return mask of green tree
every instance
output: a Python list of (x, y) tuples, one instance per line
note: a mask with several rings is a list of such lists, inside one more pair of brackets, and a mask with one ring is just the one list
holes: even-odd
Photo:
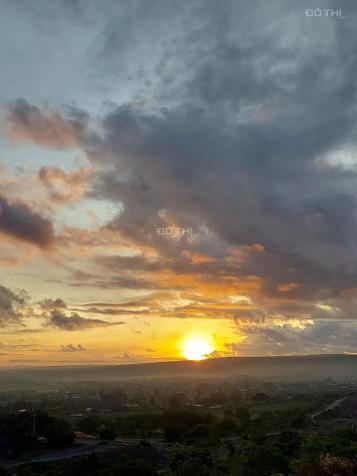
[(190, 457), (184, 461), (174, 474), (176, 476), (210, 476), (211, 473), (208, 467), (201, 461), (197, 458)]
[(10, 476), (11, 473), (10, 472), (3, 464), (0, 464), (0, 476)]
[(185, 440), (192, 443), (197, 443), (206, 444), (210, 445), (219, 443), (219, 435), (217, 429), (213, 425), (204, 423), (200, 423), (195, 426), (189, 430), (185, 434)]
[(85, 417), (79, 422), (79, 423), (78, 427), (80, 431), (93, 435), (95, 435), (98, 433), (101, 422), (99, 417), (95, 415), (89, 415)]
[(44, 435), (47, 441), (48, 447), (55, 449), (60, 448), (64, 448), (72, 445), (74, 441), (75, 435), (71, 429), (70, 425), (66, 420), (58, 418), (53, 418), (49, 426)]
[(235, 410), (235, 414), (238, 419), (239, 427), (241, 431), (244, 431), (249, 427), (250, 423), (250, 414), (249, 410), (246, 406), (242, 405), (238, 405)]
[(108, 421), (101, 426), (99, 430), (99, 437), (104, 440), (113, 440), (116, 438), (117, 434), (115, 424), (114, 422)]

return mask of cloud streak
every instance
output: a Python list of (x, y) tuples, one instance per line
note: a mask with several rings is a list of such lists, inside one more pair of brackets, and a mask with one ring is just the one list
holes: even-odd
[(99, 319), (89, 319), (81, 317), (79, 314), (75, 313), (68, 315), (57, 309), (51, 311), (48, 317), (48, 325), (55, 328), (66, 331), (75, 331), (84, 330), (96, 327), (107, 327), (119, 325), (124, 324), (124, 322), (110, 322)]

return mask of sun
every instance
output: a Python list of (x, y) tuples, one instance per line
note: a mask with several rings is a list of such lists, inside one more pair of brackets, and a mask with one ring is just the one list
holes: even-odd
[(189, 360), (203, 360), (207, 358), (207, 355), (214, 351), (214, 348), (208, 337), (203, 336), (190, 336), (184, 340), (182, 348), (182, 352), (184, 357)]

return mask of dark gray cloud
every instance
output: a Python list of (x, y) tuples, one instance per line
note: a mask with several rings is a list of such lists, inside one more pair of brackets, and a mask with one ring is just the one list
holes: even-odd
[(5, 287), (0, 284), (0, 325), (2, 326), (10, 324), (20, 324), (26, 308), (27, 299), (28, 297), (25, 291), (16, 292)]
[(54, 299), (48, 298), (46, 298), (39, 303), (42, 310), (47, 311), (55, 309), (63, 309), (67, 308), (67, 306), (63, 299), (59, 298)]
[[(266, 295), (309, 301), (337, 297), (342, 290), (357, 285), (357, 268), (351, 257), (356, 255), (356, 164), (348, 167), (335, 161), (356, 149), (356, 84), (352, 79), (357, 72), (355, 54), (357, 39), (353, 25), (356, 6), (348, 5), (349, 20), (308, 18), (304, 15), (309, 3), (275, 2), (275, 8), (260, 2), (253, 9), (241, 2), (226, 2), (224, 8), (218, 10), (214, 2), (187, 2), (187, 7), (174, 12), (177, 18), (173, 35), (168, 34), (164, 50), (157, 51), (153, 58), (154, 65), (160, 57), (153, 80), (157, 85), (153, 103), (143, 106), (134, 101), (111, 107), (103, 122), (102, 140), (91, 150), (93, 159), (106, 170), (97, 177), (94, 196), (123, 204), (123, 211), (108, 225), (141, 244), (158, 249), (161, 255), (161, 263), (145, 263), (140, 259), (117, 259), (118, 265), (132, 269), (169, 266), (174, 272), (218, 272), (239, 276), (254, 274), (263, 278)], [(260, 243), (268, 252), (249, 256), (233, 270), (224, 263), (193, 265), (182, 259), (182, 250), (188, 247), (205, 252), (220, 260), (226, 247), (250, 245)], [(161, 240), (155, 233), (156, 228), (165, 225), (165, 216), (184, 226), (195, 226), (197, 238), (194, 242)], [(108, 26), (103, 58), (110, 58), (121, 30), (112, 23)], [(201, 238), (204, 226), (214, 233), (211, 239)], [(135, 29), (147, 21), (140, 16), (133, 21)], [(170, 9), (162, 13), (168, 22), (174, 21)]]
[(124, 324), (123, 322), (109, 322), (98, 319), (88, 319), (81, 317), (78, 313), (73, 313), (69, 315), (64, 314), (61, 310), (57, 309), (51, 311), (48, 317), (48, 325), (62, 330), (70, 331), (74, 331), (83, 330), (95, 327), (106, 327)]
[(4, 197), (0, 195), (0, 231), (13, 238), (18, 239), (37, 246), (43, 248), (50, 246), (55, 240), (54, 230), (51, 221), (45, 218), (33, 211), (25, 203), (11, 203)]
[(34, 142), (43, 146), (61, 149), (70, 149), (78, 146), (85, 131), (87, 124), (87, 114), (72, 107), (66, 109), (67, 115), (65, 118), (57, 112), (53, 111), (42, 111), (38, 107), (29, 104), (26, 100), (21, 98), (15, 101), (9, 109), (7, 118), (9, 125), (9, 131), (10, 137), (19, 142)]

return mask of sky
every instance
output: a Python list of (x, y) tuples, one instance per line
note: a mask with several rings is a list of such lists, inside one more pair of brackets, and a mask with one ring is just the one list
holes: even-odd
[(210, 344), (208, 357), (357, 353), (357, 5), (356, 1), (230, 0), (184, 0), (176, 3), (163, 0), (0, 0), (0, 365), (4, 367), (87, 364), (117, 364), (182, 359), (186, 340), (202, 339)]

